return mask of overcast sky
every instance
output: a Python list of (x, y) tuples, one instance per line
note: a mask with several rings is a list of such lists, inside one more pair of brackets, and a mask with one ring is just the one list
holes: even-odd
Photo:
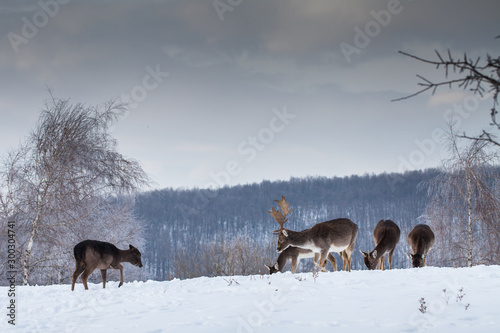
[(130, 103), (130, 112), (112, 129), (121, 153), (140, 162), (159, 188), (230, 185), (307, 176), (338, 176), (411, 170), (437, 166), (445, 153), (435, 134), (447, 127), (445, 119), (454, 113), (462, 129), (473, 135), (488, 124), (490, 100), (482, 101), (461, 90), (440, 90), (433, 96), (427, 94), (400, 102), (390, 101), (417, 91), (418, 74), (440, 79), (443, 75), (428, 66), (398, 54), (399, 50), (426, 57), (434, 57), (434, 49), (473, 56), (498, 55), (500, 50), (500, 1), (399, 1), (208, 0), (134, 1), (130, 0), (88, 1), (67, 0), (13, 1), (1, 0), (0, 5), (0, 154), (4, 156), (8, 148), (17, 146), (33, 126), (48, 96), (47, 87), (51, 88), (56, 97), (96, 105), (116, 97)]

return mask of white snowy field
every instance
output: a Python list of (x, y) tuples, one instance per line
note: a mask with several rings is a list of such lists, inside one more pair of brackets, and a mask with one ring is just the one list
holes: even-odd
[[(442, 268), (400, 269), (389, 271), (364, 271), (320, 273), (316, 276), (312, 273), (281, 273), (270, 276), (246, 276), (203, 278), (162, 282), (153, 281), (126, 283), (120, 289), (117, 282), (110, 282), (104, 290), (101, 284), (90, 284), (87, 292), (79, 280), (73, 293), (70, 285), (16, 287), (16, 326), (8, 324), (7, 308), (9, 300), (7, 287), (0, 287), (3, 313), (0, 332), (183, 332), (308, 332), (312, 331), (327, 332), (500, 332), (500, 266), (479, 266), (471, 268)], [(425, 313), (420, 312), (422, 297), (425, 304)]]

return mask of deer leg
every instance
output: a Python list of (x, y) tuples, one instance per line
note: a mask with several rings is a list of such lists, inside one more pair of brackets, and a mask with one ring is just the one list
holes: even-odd
[(94, 270), (96, 268), (92, 268), (86, 267), (81, 277), (83, 283), (86, 291), (87, 289), (88, 291), (88, 287), (87, 280), (90, 275)]
[(326, 266), (326, 263), (327, 257), (329, 253), (327, 250), (321, 250), (321, 252), (318, 264), (318, 269), (321, 270)]
[(332, 265), (335, 272), (336, 270), (337, 272), (337, 268), (336, 259), (330, 252), (328, 255), (328, 259)]
[(323, 272), (328, 272), (327, 268), (326, 270), (327, 260), (326, 260), (322, 263), (321, 270)]
[(291, 263), (291, 272), (294, 273), (295, 273), (298, 263), (297, 257), (293, 257)]
[(344, 250), (348, 263), (348, 271), (351, 272), (351, 257), (355, 247), (356, 234), (353, 240), (351, 240), (351, 242), (349, 246)]
[(106, 279), (107, 271), (108, 270), (104, 269), (99, 270), (101, 271), (101, 275), (103, 283), (103, 288), (105, 288), (106, 284)]
[(347, 263), (346, 258), (345, 250), (339, 253), (342, 259), (342, 269), (345, 271)]
[(118, 287), (121, 287), (123, 284), (123, 266), (120, 264), (117, 265), (117, 266), (120, 271), (120, 282)]
[(346, 270), (347, 263), (345, 250), (339, 253), (341, 257), (342, 261), (342, 270)]
[(389, 268), (391, 271), (392, 267), (392, 258), (394, 250), (394, 249), (391, 251), (390, 251), (388, 256)]
[[(346, 265), (348, 269), (349, 272), (351, 272), (351, 256), (352, 252), (350, 253), (345, 252), (346, 261)], [(345, 268), (344, 270), (346, 270)]]
[(348, 270), (350, 273), (351, 269), (351, 253), (353, 252), (348, 252), (347, 249), (342, 252), (343, 266), (343, 270), (346, 271)]
[(75, 272), (73, 273), (72, 280), (72, 286), (71, 290), (73, 291), (75, 286), (76, 281), (78, 277), (84, 270), (84, 265), (77, 262), (76, 265)]

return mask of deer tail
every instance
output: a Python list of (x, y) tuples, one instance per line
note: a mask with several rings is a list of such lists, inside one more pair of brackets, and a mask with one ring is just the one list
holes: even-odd
[(81, 244), (77, 244), (74, 248), (74, 256), (76, 261), (78, 262), (82, 262), (84, 258), (85, 254), (86, 246)]

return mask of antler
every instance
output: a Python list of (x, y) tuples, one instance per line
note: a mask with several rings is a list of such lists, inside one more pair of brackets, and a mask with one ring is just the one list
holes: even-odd
[(286, 217), (292, 210), (292, 208), (289, 209), (289, 205), (286, 201), (284, 196), (283, 195), (281, 200), (275, 200), (278, 204), (281, 210), (281, 212), (280, 212), (273, 207), (272, 206), (272, 211), (268, 211), (280, 226), (280, 228), (276, 230), (273, 231), (273, 233), (279, 233), (283, 228), (284, 230), (283, 224), (288, 220)]

